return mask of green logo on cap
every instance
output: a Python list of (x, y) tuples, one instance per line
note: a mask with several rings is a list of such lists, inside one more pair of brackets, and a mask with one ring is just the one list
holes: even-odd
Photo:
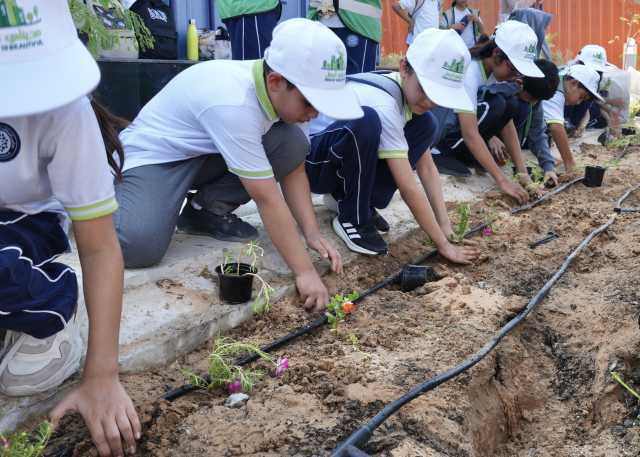
[(463, 57), (458, 60), (453, 60), (450, 64), (448, 61), (443, 64), (442, 67), (446, 71), (442, 78), (456, 82), (462, 81), (464, 77), (464, 72), (465, 66)]
[(604, 63), (605, 59), (604, 55), (602, 52), (598, 52), (593, 55), (594, 60), (595, 60), (599, 62)]
[(535, 60), (536, 52), (536, 43), (532, 43), (530, 44), (524, 48), (525, 58), (532, 60)]
[(323, 62), (321, 69), (326, 71), (325, 81), (344, 81), (346, 78), (346, 61), (345, 57), (342, 53), (336, 54), (338, 55), (333, 55), (329, 61), (325, 60)]
[(34, 6), (32, 10), (26, 12), (17, 4), (17, 0), (0, 0), (0, 28), (14, 27), (30, 25), (40, 22), (38, 7)]

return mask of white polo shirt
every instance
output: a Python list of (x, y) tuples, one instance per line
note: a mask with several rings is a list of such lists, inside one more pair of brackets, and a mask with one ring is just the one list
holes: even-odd
[[(401, 111), (395, 99), (385, 91), (369, 85), (355, 82), (347, 82), (348, 86), (351, 87), (357, 98), (360, 105), (369, 107), (375, 110), (381, 120), (381, 133), (378, 154), (379, 159), (398, 158), (408, 158), (408, 152), (409, 148), (404, 133), (404, 127), (412, 116), (411, 111), (406, 103)], [(336, 120), (321, 114), (309, 123), (309, 134), (312, 136), (323, 131)], [(401, 84), (400, 73), (394, 72), (385, 75)]]
[[(481, 60), (472, 59), (463, 81), (465, 89), (472, 102), (472, 106), (477, 107), (477, 96), (478, 90), (481, 86), (497, 82), (493, 74), (488, 76), (483, 63)], [(456, 111), (456, 113), (471, 113), (475, 114), (477, 112), (474, 108), (474, 111)]]
[(564, 87), (564, 77), (561, 76), (558, 89), (552, 98), (548, 100), (543, 100), (542, 104), (544, 120), (546, 124), (559, 124), (564, 125), (565, 118), (564, 117), (565, 100)]
[(421, 31), (431, 28), (439, 28), (440, 4), (440, 0), (400, 0), (400, 6), (412, 16), (414, 23), (413, 36), (417, 36)]
[(0, 118), (0, 210), (9, 210), (30, 214), (36, 214), (47, 211), (68, 214), (73, 221), (92, 220), (112, 213), (118, 208), (114, 196), (113, 177), (107, 162), (105, 148), (97, 121), (89, 101), (85, 96), (71, 103), (48, 112), (24, 117)]
[(129, 127), (119, 134), (125, 150), (125, 170), (141, 166), (186, 160), (208, 154), (221, 154), (231, 172), (243, 178), (270, 178), (273, 173), (262, 143), (262, 137), (279, 118), (268, 97), (263, 76), (263, 60), (243, 61), (214, 60), (194, 65), (176, 76), (144, 107)]

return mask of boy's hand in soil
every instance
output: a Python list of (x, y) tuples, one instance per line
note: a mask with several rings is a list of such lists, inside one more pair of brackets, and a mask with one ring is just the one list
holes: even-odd
[(551, 170), (546, 172), (545, 172), (543, 181), (546, 185), (549, 183), (551, 183), (550, 187), (554, 187), (558, 185), (559, 181), (558, 177), (555, 171)]
[(331, 262), (331, 270), (338, 274), (342, 273), (342, 260), (340, 254), (333, 244), (321, 236), (317, 235), (306, 239), (308, 247), (309, 247), (316, 251), (322, 258), (327, 259)]
[(493, 136), (488, 142), (489, 148), (496, 162), (499, 166), (503, 166), (506, 162), (508, 158), (505, 144), (497, 137)]
[(517, 173), (516, 176), (519, 184), (528, 192), (529, 196), (535, 199), (539, 198), (545, 193), (542, 189), (532, 181), (531, 177), (527, 174), (521, 173)]
[(502, 192), (512, 197), (520, 204), (524, 204), (528, 202), (529, 196), (525, 189), (524, 189), (519, 185), (511, 181), (505, 177), (497, 183)]
[(310, 312), (318, 312), (324, 310), (329, 302), (329, 294), (317, 272), (314, 270), (296, 276), (296, 286), (301, 298), (304, 302), (303, 307)]
[(479, 249), (475, 246), (469, 245), (457, 246), (449, 242), (448, 242), (442, 247), (438, 247), (438, 251), (442, 256), (455, 263), (462, 264), (471, 264), (473, 260), (477, 259), (479, 257), (480, 253)]
[(128, 454), (135, 454), (136, 441), (141, 435), (141, 427), (134, 405), (116, 376), (112, 377), (87, 377), (58, 404), (50, 414), (52, 424), (56, 427), (62, 417), (69, 412), (77, 412), (81, 414), (90, 432), (93, 441), (101, 457), (114, 456), (125, 456), (122, 444), (123, 440)]

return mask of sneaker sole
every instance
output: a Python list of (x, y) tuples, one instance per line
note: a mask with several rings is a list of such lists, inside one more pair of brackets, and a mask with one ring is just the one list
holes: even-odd
[(241, 237), (226, 235), (216, 232), (208, 232), (181, 227), (177, 227), (177, 232), (179, 233), (200, 236), (204, 236), (212, 238), (218, 240), (222, 241), (237, 242), (245, 242), (257, 239), (260, 234), (256, 234), (256, 236), (248, 237)]
[(334, 218), (332, 222), (332, 227), (337, 236), (344, 242), (351, 251), (372, 256), (386, 254), (386, 252), (382, 253), (375, 252), (362, 247), (352, 242), (348, 236), (344, 233), (337, 218)]
[(49, 391), (58, 387), (75, 373), (79, 370), (83, 347), (82, 340), (76, 327), (72, 332), (71, 340), (76, 340), (68, 343), (71, 345), (71, 352), (64, 366), (48, 379), (44, 382), (37, 385), (27, 386), (14, 386), (7, 388), (0, 387), (0, 393), (10, 397), (28, 396)]

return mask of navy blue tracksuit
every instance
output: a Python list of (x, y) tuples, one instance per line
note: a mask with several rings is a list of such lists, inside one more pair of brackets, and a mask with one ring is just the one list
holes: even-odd
[[(378, 115), (374, 109), (363, 106), (364, 116), (359, 119), (334, 122), (323, 131), (311, 136), (311, 147), (306, 163), (306, 170), (310, 183), (312, 193), (321, 194), (331, 193), (338, 203), (338, 216), (340, 222), (350, 222), (356, 225), (366, 224), (372, 216), (372, 208), (382, 209), (388, 206), (398, 187), (384, 159), (379, 159), (378, 154), (381, 130), (381, 123)], [(432, 113), (426, 113), (415, 117), (406, 124), (404, 130), (409, 148), (409, 160), (414, 170), (418, 161), (429, 149), (435, 140), (438, 123)]]
[(263, 58), (265, 49), (271, 44), (273, 31), (281, 16), (282, 5), (279, 6), (273, 10), (261, 13), (250, 15), (244, 15), (230, 18), (223, 20), (230, 36), (233, 60), (255, 60)]

